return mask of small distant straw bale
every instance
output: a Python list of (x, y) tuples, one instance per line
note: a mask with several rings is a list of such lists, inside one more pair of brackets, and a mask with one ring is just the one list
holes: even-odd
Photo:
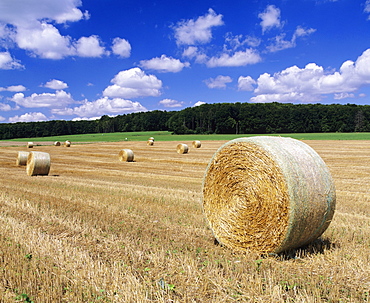
[(229, 141), (218, 149), (208, 164), (203, 181), (203, 212), (217, 241), (234, 250), (249, 250), (264, 253), (276, 253), (303, 246), (317, 239), (328, 227), (334, 214), (336, 200), (335, 187), (328, 168), (322, 159), (313, 149), (303, 142), (290, 138), (261, 136), (249, 138), (242, 138)]
[(48, 174), (50, 170), (50, 157), (49, 153), (43, 152), (30, 152), (27, 159), (27, 165), (26, 169), (27, 175), (31, 176), (42, 175), (48, 175)]
[(27, 164), (27, 160), (29, 153), (30, 152), (19, 151), (18, 154), (16, 161), (16, 165), (21, 166), (25, 166)]
[(60, 146), (62, 144), (58, 141), (55, 141), (54, 144), (54, 146)]
[(192, 146), (195, 148), (200, 148), (201, 146), (201, 142), (197, 140), (196, 140), (192, 142)]
[(129, 162), (133, 162), (134, 160), (134, 154), (132, 150), (130, 149), (121, 149), (119, 153), (119, 157), (120, 161)]
[(188, 153), (188, 149), (189, 150), (187, 145), (185, 144), (181, 143), (177, 145), (177, 153), (182, 154)]
[(33, 148), (34, 144), (33, 142), (28, 142), (27, 145), (28, 148)]
[(147, 140), (151, 140), (154, 141), (154, 137), (151, 137)]
[(152, 140), (148, 140), (147, 143), (147, 145), (151, 146), (154, 145), (154, 141)]
[(70, 147), (71, 145), (71, 141), (67, 140), (66, 140), (64, 144), (65, 147)]

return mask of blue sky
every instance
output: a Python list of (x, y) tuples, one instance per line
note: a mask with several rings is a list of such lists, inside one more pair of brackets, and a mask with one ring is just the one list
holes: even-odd
[(202, 0), (181, 4), (177, 1), (111, 0), (0, 0), (0, 122), (94, 119), (104, 115), (112, 116), (134, 112), (156, 110), (177, 110), (205, 103), (230, 102), (272, 102), (340, 104), (370, 104), (370, 0), (222, 0)]

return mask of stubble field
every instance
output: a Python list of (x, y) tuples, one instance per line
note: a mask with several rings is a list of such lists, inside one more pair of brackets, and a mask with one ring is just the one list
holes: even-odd
[[(143, 142), (129, 142), (73, 144), (70, 148), (48, 144), (27, 149), (23, 143), (19, 146), (0, 146), (0, 302), (237, 302), (370, 302), (370, 141), (304, 141), (318, 152), (330, 168), (337, 190), (337, 207), (332, 223), (322, 237), (312, 245), (278, 255), (261, 255), (252, 252), (236, 253), (216, 243), (202, 213), (201, 202), (202, 181), (205, 168), (213, 154), (225, 141), (203, 141), (200, 149), (191, 148), (191, 142), (186, 142), (190, 148), (189, 154), (176, 154), (176, 142), (156, 142), (152, 147)], [(15, 166), (17, 151), (45, 151), (51, 155), (51, 169), (48, 176), (27, 177), (25, 167)], [(117, 153), (124, 148), (133, 149), (136, 162), (119, 162)]]

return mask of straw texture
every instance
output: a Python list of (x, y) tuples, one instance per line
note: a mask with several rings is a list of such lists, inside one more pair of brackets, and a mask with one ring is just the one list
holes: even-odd
[(232, 140), (222, 146), (214, 155), (207, 167), (203, 182), (203, 210), (207, 220), (217, 240), (224, 245), (236, 250), (242, 250), (247, 249), (263, 253), (268, 252), (277, 253), (285, 250), (302, 246), (311, 242), (320, 236), (329, 225), (334, 214), (336, 197), (334, 184), (327, 166), (318, 154), (305, 143), (291, 138), (269, 137), (253, 137)]
[(44, 152), (30, 152), (27, 159), (27, 165), (26, 169), (27, 175), (31, 176), (42, 175), (48, 175), (48, 174), (50, 170), (50, 156), (48, 153)]
[(134, 154), (132, 150), (130, 149), (121, 149), (119, 153), (119, 157), (120, 161), (129, 162), (133, 162), (134, 160)]
[(16, 161), (16, 165), (21, 166), (25, 166), (27, 164), (27, 160), (29, 153), (30, 152), (19, 151), (18, 154)]
[(201, 146), (201, 142), (197, 140), (196, 140), (192, 142), (192, 146), (195, 148), (200, 148)]
[(177, 145), (177, 153), (182, 154), (188, 153), (188, 149), (189, 150), (187, 145), (185, 144), (181, 143)]

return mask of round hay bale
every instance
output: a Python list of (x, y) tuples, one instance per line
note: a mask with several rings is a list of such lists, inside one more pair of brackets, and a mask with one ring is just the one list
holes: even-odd
[(180, 144), (177, 145), (177, 153), (182, 154), (188, 153), (188, 146), (185, 144), (180, 143)]
[(151, 137), (147, 140), (152, 140), (154, 143), (154, 137)]
[(196, 140), (192, 142), (192, 146), (195, 148), (200, 148), (201, 146), (201, 142), (197, 140)]
[(27, 148), (33, 148), (34, 144), (33, 142), (28, 142), (27, 144)]
[(67, 140), (66, 140), (64, 144), (65, 147), (70, 147), (71, 145), (71, 141)]
[(317, 239), (328, 227), (334, 214), (336, 200), (335, 187), (328, 168), (322, 159), (313, 149), (303, 142), (291, 138), (273, 137), (266, 137), (243, 138), (232, 140), (220, 147), (208, 164), (203, 182), (203, 208), (204, 214), (217, 240), (226, 246), (236, 250), (248, 250), (264, 253), (278, 253), (286, 250), (303, 246)]
[(55, 141), (54, 144), (54, 146), (60, 146), (62, 144), (58, 141)]
[(154, 145), (154, 141), (152, 140), (148, 140), (147, 143), (147, 145), (151, 146)]
[(132, 150), (130, 149), (121, 149), (119, 153), (119, 157), (120, 161), (129, 162), (133, 162), (134, 160), (134, 154)]
[(27, 160), (29, 153), (30, 152), (19, 151), (18, 154), (16, 161), (16, 165), (21, 166), (25, 166), (27, 164)]
[(49, 153), (43, 152), (30, 152), (27, 159), (27, 165), (26, 169), (27, 175), (31, 176), (40, 175), (48, 175), (48, 174), (50, 170), (50, 157)]

